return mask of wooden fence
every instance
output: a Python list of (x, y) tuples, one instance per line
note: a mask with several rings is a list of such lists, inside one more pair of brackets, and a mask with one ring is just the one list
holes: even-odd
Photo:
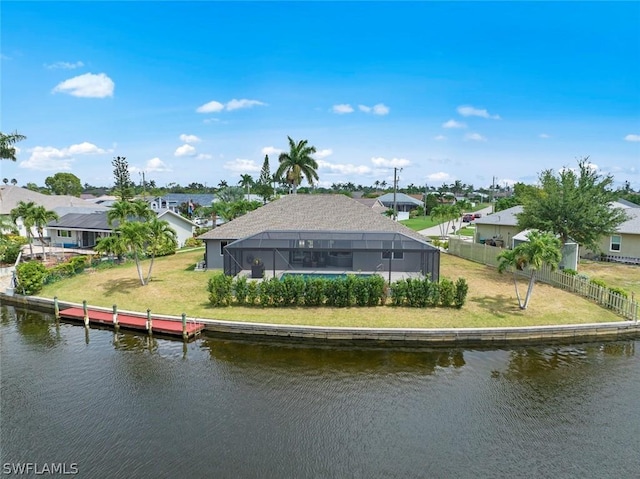
[[(640, 313), (640, 305), (632, 293), (630, 298), (609, 289), (593, 283), (587, 278), (577, 275), (567, 274), (560, 270), (553, 271), (548, 267), (544, 267), (536, 273), (536, 280), (571, 292), (588, 298), (630, 320), (638, 321)], [(448, 253), (473, 261), (484, 264), (488, 266), (497, 267), (498, 263), (497, 256), (504, 250), (501, 248), (469, 242), (461, 239), (450, 237)]]

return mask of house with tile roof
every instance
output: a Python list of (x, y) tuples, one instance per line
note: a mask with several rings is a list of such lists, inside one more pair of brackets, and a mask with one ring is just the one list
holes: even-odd
[(428, 275), (436, 281), (439, 277), (439, 250), (427, 242), (424, 236), (376, 212), (371, 208), (343, 195), (299, 195), (284, 196), (242, 216), (209, 231), (198, 237), (206, 244), (205, 261), (207, 269), (223, 269), (225, 274), (233, 275), (250, 268), (253, 263), (260, 262), (269, 270), (292, 270), (402, 272)]

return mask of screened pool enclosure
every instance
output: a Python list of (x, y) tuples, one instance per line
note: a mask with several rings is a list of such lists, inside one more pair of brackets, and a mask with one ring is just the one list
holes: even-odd
[(266, 271), (272, 271), (275, 277), (277, 271), (300, 270), (335, 271), (352, 271), (384, 273), (401, 272), (426, 275), (436, 282), (439, 278), (439, 250), (428, 243), (397, 232), (351, 231), (264, 231), (228, 244), (223, 250), (224, 274), (234, 276), (243, 270), (250, 270), (254, 264), (263, 264)]

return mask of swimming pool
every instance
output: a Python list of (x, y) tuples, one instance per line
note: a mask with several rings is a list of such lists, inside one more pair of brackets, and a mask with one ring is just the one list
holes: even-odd
[(318, 278), (332, 280), (340, 278), (345, 278), (349, 275), (356, 275), (359, 277), (366, 278), (374, 275), (369, 273), (347, 272), (342, 273), (340, 272), (325, 273), (287, 272), (283, 272), (279, 279), (283, 280), (286, 276), (293, 277), (301, 277), (306, 280), (307, 279), (316, 279)]

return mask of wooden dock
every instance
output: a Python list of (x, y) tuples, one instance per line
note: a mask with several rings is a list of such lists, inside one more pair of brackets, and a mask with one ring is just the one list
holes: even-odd
[[(151, 317), (151, 332), (164, 335), (177, 336), (182, 337), (184, 332), (187, 338), (192, 338), (199, 334), (206, 326), (202, 323), (186, 321), (185, 331), (183, 331), (183, 325), (181, 321), (157, 318)], [(136, 316), (128, 314), (117, 313), (117, 323), (120, 328), (148, 332), (147, 318), (142, 316)], [(89, 308), (87, 312), (90, 324), (104, 325), (114, 327), (113, 314), (110, 312), (91, 309)], [(60, 311), (59, 313), (61, 318), (75, 320), (84, 321), (85, 315), (83, 308), (72, 307)]]

